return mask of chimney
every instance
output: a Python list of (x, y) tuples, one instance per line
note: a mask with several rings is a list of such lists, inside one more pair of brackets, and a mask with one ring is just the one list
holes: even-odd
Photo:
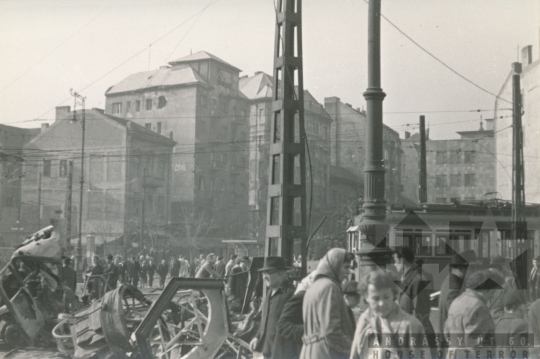
[(41, 133), (47, 132), (45, 131), (48, 129), (49, 125), (48, 123), (44, 123), (42, 124), (41, 125)]
[(410, 137), (410, 132), (406, 131), (405, 131), (404, 135), (405, 133), (405, 139), (411, 138)]
[(352, 105), (350, 103), (346, 103), (347, 106), (351, 108), (352, 108)]
[(528, 45), (528, 46), (523, 47), (521, 51), (522, 63), (523, 67), (526, 67), (532, 63), (532, 45)]
[(56, 122), (61, 120), (68, 116), (70, 113), (70, 106), (58, 106), (54, 109), (56, 110), (55, 121)]
[(494, 130), (494, 119), (485, 119), (486, 123), (486, 128), (484, 128), (488, 131), (490, 131)]
[(254, 76), (256, 76), (260, 74), (263, 74), (263, 71), (256, 71), (254, 74)]
[(242, 79), (248, 78), (248, 75), (244, 75), (239, 78)]

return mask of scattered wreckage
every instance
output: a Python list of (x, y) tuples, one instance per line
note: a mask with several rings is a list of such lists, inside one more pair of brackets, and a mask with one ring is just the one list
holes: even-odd
[(62, 300), (65, 288), (50, 266), (60, 263), (62, 250), (61, 241), (53, 226), (49, 226), (28, 237), (14, 252), (8, 265), (0, 271), (0, 339), (11, 347), (44, 346), (56, 343), (58, 350), (74, 358), (183, 358), (187, 359), (226, 358), (252, 358), (248, 343), (257, 330), (258, 300), (247, 300), (259, 295), (261, 285), (256, 271), (262, 264), (262, 258), (255, 258), (250, 269), (251, 274), (247, 293), (240, 311), (249, 315), (237, 317), (243, 321), (234, 322), (231, 318), (223, 281), (208, 279), (172, 278), (165, 289), (144, 294), (134, 286), (123, 284), (116, 289), (106, 292), (101, 299), (95, 300), (73, 314), (65, 314)]

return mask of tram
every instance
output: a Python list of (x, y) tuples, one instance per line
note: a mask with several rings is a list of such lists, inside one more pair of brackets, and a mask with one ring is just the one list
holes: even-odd
[[(521, 278), (527, 280), (531, 260), (540, 254), (540, 205), (527, 205), (524, 209), (524, 220), (520, 225), (520, 238), (512, 239), (511, 202), (499, 201), (479, 201), (475, 203), (433, 204), (427, 203), (415, 208), (388, 208), (385, 221), (389, 226), (386, 238), (388, 247), (407, 246), (413, 249), (416, 259), (423, 259), (425, 269), (434, 275), (435, 288), (439, 287), (448, 272), (441, 272), (448, 264), (453, 254), (468, 250), (474, 250), (479, 260), (488, 265), (490, 258), (499, 255), (507, 258), (513, 269)], [(359, 226), (361, 215), (354, 219), (353, 225), (348, 228), (348, 248), (354, 253), (360, 250), (362, 234)]]

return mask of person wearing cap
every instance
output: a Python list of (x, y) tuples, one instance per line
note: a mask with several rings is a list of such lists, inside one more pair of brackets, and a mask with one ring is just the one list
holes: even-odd
[(289, 299), (285, 305), (277, 324), (276, 336), (272, 352), (276, 358), (298, 359), (303, 345), (302, 339), (304, 332), (304, 323), (302, 313), (303, 303), (306, 290), (310, 287), (313, 281), (318, 272), (314, 271), (301, 280), (297, 287), (293, 296)]
[[(351, 359), (398, 358), (428, 358), (430, 353), (429, 349), (420, 344), (424, 337), (424, 329), (418, 318), (405, 312), (397, 302), (398, 295), (401, 289), (395, 282), (393, 273), (374, 270), (362, 277), (359, 288), (369, 307), (362, 313), (357, 323), (351, 350)], [(378, 339), (378, 345), (374, 344), (374, 339)], [(416, 345), (411, 342), (414, 338)], [(399, 339), (404, 340), (401, 344)]]
[[(512, 350), (516, 353), (523, 353), (527, 348), (523, 346), (519, 346), (521, 335), (525, 335), (528, 334), (528, 323), (524, 318), (525, 308), (525, 304), (522, 294), (516, 289), (510, 289), (503, 295), (504, 299), (504, 313), (496, 325), (495, 332), (498, 345), (498, 350), (502, 350), (505, 358), (512, 358)], [(519, 354), (517, 357), (521, 357)]]
[(271, 256), (265, 258), (263, 268), (259, 269), (267, 286), (267, 291), (262, 306), (262, 317), (260, 326), (257, 335), (250, 343), (250, 347), (252, 351), (261, 352), (265, 358), (279, 359), (278, 355), (274, 355), (272, 351), (277, 332), (277, 324), (286, 303), (293, 295), (295, 289), (288, 277), (287, 271), (291, 268), (286, 266), (284, 258)]
[(494, 323), (487, 305), (497, 290), (502, 289), (500, 284), (503, 279), (498, 274), (485, 269), (474, 273), (467, 279), (464, 292), (453, 301), (448, 311), (448, 317), (445, 323), (444, 331), (445, 337), (450, 339), (449, 357), (452, 357), (450, 351), (456, 354), (456, 358), (466, 357), (466, 351), (471, 352), (471, 357), (477, 357), (486, 358), (487, 354), (482, 351), (488, 347), (493, 348), (494, 342), (495, 323)]
[(343, 297), (349, 309), (353, 323), (353, 327), (355, 328), (355, 325), (360, 316), (363, 312), (368, 307), (366, 302), (362, 298), (359, 291), (359, 283), (354, 280), (344, 282), (342, 286)]
[(242, 306), (246, 293), (248, 284), (249, 276), (249, 271), (250, 260), (248, 256), (244, 256), (239, 258), (239, 264), (233, 268), (228, 279), (228, 285), (230, 290), (231, 300), (235, 301), (240, 303), (240, 306)]
[(303, 310), (304, 328), (303, 345), (300, 358), (305, 359), (340, 358), (349, 358), (354, 331), (353, 323), (346, 303), (343, 297), (341, 285), (350, 273), (350, 268), (355, 255), (340, 248), (332, 248), (318, 264), (316, 276), (314, 282), (307, 291), (304, 298)]
[(211, 253), (207, 255), (206, 259), (199, 268), (196, 273), (195, 278), (211, 278), (218, 279), (219, 277), (214, 268), (214, 264), (216, 260), (216, 257), (214, 253)]
[(515, 278), (513, 274), (509, 269), (509, 265), (507, 259), (501, 256), (493, 257), (489, 266), (489, 270), (498, 274), (503, 278), (503, 282), (498, 284), (502, 285), (502, 289), (496, 292), (491, 300), (488, 304), (492, 317), (496, 325), (502, 317), (504, 313), (504, 296), (506, 292), (513, 289), (517, 289)]
[(119, 276), (119, 272), (118, 268), (114, 263), (114, 258), (112, 254), (108, 254), (107, 257), (107, 261), (105, 270), (106, 282), (106, 291), (110, 291), (111, 290), (116, 289)]
[[(440, 333), (444, 333), (444, 328), (445, 322), (448, 316), (448, 310), (454, 299), (458, 297), (462, 292), (464, 288), (464, 281), (469, 265), (479, 265), (480, 263), (476, 258), (476, 253), (472, 250), (468, 250), (458, 254), (457, 253), (452, 256), (449, 264), (450, 272), (447, 278), (442, 282), (439, 298), (439, 325)], [(444, 345), (445, 341), (440, 342)]]

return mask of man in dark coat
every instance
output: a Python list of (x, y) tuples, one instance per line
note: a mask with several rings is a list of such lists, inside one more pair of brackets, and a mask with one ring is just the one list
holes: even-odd
[(64, 310), (66, 314), (77, 310), (79, 306), (75, 295), (77, 283), (77, 276), (75, 271), (70, 265), (70, 258), (62, 258), (62, 266), (58, 270), (58, 277), (64, 288), (63, 297)]
[(154, 275), (156, 271), (156, 266), (154, 265), (152, 260), (150, 260), (148, 264), (147, 270), (148, 278), (148, 282), (149, 288), (152, 288), (153, 286)]
[(99, 262), (99, 258), (96, 254), (92, 259), (92, 265), (87, 269), (86, 274), (88, 282), (88, 290), (90, 294), (89, 297), (90, 300), (95, 299), (99, 299), (101, 295), (101, 282), (99, 277), (95, 277), (103, 274), (104, 272), (103, 268)]
[(278, 357), (273, 355), (272, 350), (277, 329), (277, 323), (286, 303), (292, 296), (294, 292), (294, 287), (289, 280), (287, 272), (289, 268), (285, 266), (285, 260), (281, 257), (266, 257), (264, 266), (259, 271), (263, 273), (263, 278), (268, 288), (267, 292), (262, 305), (262, 315), (261, 324), (257, 335), (250, 343), (250, 347), (252, 351), (261, 352), (265, 358), (273, 358), (278, 359)]
[(136, 257), (133, 257), (132, 260), (133, 264), (132, 266), (131, 273), (132, 285), (136, 287), (138, 286), (140, 271), (141, 269), (140, 264)]
[(113, 255), (108, 253), (107, 258), (107, 262), (105, 271), (106, 281), (106, 288), (105, 290), (106, 292), (111, 290), (116, 289), (119, 276), (119, 271), (117, 267), (113, 262)]
[(496, 325), (495, 331), (497, 344), (499, 347), (498, 349), (504, 351), (504, 358), (512, 358), (512, 350), (516, 353), (522, 353), (528, 349), (523, 346), (519, 346), (520, 340), (520, 336), (528, 334), (528, 324), (524, 317), (525, 302), (523, 301), (523, 297), (517, 289), (508, 289), (504, 295), (504, 313)]
[(179, 276), (180, 268), (180, 261), (175, 257), (173, 257), (171, 264), (171, 269), (170, 273), (171, 277), (177, 277)]
[(162, 259), (161, 263), (158, 266), (157, 271), (160, 278), (160, 288), (163, 289), (165, 281), (168, 271), (168, 267), (165, 259)]
[(540, 258), (534, 258), (532, 262), (533, 266), (530, 273), (528, 281), (528, 285), (530, 297), (530, 301), (531, 303), (535, 301), (540, 298)]
[[(450, 272), (448, 277), (442, 282), (439, 299), (439, 325), (440, 333), (444, 333), (444, 327), (448, 314), (448, 310), (454, 299), (460, 295), (464, 289), (464, 279), (470, 264), (471, 265), (477, 265), (481, 264), (476, 258), (475, 250), (468, 250), (458, 254), (454, 254), (451, 259), (449, 267), (450, 267)], [(441, 339), (441, 343), (445, 343), (445, 341)]]
[(223, 256), (219, 256), (218, 255), (217, 260), (214, 266), (216, 272), (219, 277), (220, 278), (224, 278), (225, 273), (225, 269), (226, 265), (223, 260)]
[(246, 293), (249, 277), (249, 266), (250, 262), (249, 257), (245, 256), (246, 257), (241, 257), (237, 266), (233, 267), (232, 271), (231, 271), (228, 283), (230, 289), (230, 293), (234, 300), (240, 301), (240, 305), (242, 305)]

